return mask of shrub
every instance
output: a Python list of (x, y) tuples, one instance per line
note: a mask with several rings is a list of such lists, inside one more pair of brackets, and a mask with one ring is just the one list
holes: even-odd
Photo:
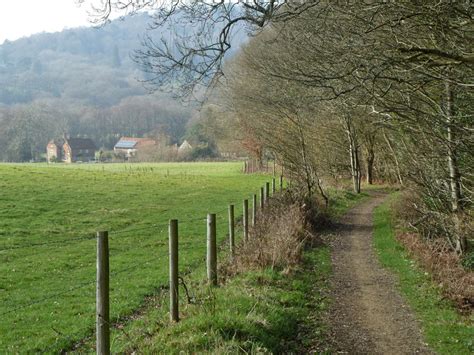
[[(405, 247), (410, 255), (418, 261), (424, 269), (428, 271), (433, 279), (441, 288), (444, 295), (455, 302), (463, 311), (472, 311), (474, 304), (474, 271), (465, 269), (461, 264), (461, 259), (449, 246), (445, 240), (439, 239), (429, 242), (423, 239), (415, 233), (402, 233), (396, 237)], [(472, 264), (472, 254), (466, 254), (471, 255), (469, 259), (463, 259)]]
[(318, 240), (312, 232), (312, 227), (321, 224), (317, 217), (323, 214), (314, 213), (318, 204), (313, 200), (302, 200), (287, 192), (281, 195), (273, 197), (266, 206), (263, 214), (258, 215), (256, 226), (249, 231), (250, 236), (248, 241), (237, 247), (236, 254), (231, 263), (223, 266), (225, 276), (251, 269), (269, 267), (287, 272), (301, 263), (302, 254), (306, 244)]
[(461, 262), (464, 268), (468, 270), (474, 271), (474, 251), (472, 251), (470, 252), (465, 254), (463, 257)]
[(402, 222), (404, 228), (417, 233), (428, 240), (433, 240), (441, 239), (453, 250), (460, 254), (463, 252), (468, 252), (468, 246), (471, 241), (474, 234), (474, 220), (469, 209), (455, 213), (449, 211), (449, 209), (443, 209), (432, 206), (419, 195), (416, 190), (408, 189), (396, 200), (392, 206), (398, 221)]

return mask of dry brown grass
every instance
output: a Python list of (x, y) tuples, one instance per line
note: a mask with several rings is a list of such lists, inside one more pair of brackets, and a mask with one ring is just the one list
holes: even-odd
[(289, 272), (298, 265), (301, 261), (304, 248), (309, 242), (314, 243), (317, 239), (310, 231), (316, 222), (314, 216), (318, 215), (315, 211), (314, 203), (305, 203), (287, 194), (282, 195), (273, 197), (262, 213), (258, 215), (256, 227), (250, 229), (250, 236), (248, 241), (237, 246), (234, 258), (222, 266), (221, 275), (230, 276), (248, 270), (269, 267), (279, 269), (285, 272)]
[[(461, 258), (455, 251), (453, 238), (447, 237), (453, 233), (453, 216), (449, 214), (437, 213), (426, 211), (420, 198), (415, 191), (407, 190), (391, 205), (397, 221), (405, 232), (398, 233), (397, 238), (405, 247), (411, 256), (417, 260), (425, 270), (429, 272), (432, 278), (441, 288), (445, 297), (454, 301), (462, 311), (472, 312), (474, 308), (474, 272), (463, 267)], [(472, 232), (474, 224), (471, 218), (466, 215), (457, 215), (459, 222), (457, 232), (472, 238)]]
[(462, 241), (463, 249), (469, 253), (469, 245), (474, 242), (474, 219), (473, 210), (468, 208), (455, 214), (449, 211), (449, 208), (440, 206), (430, 207), (423, 200), (417, 191), (412, 189), (407, 189), (401, 195), (392, 205), (396, 217), (398, 222), (402, 222), (404, 228), (414, 231), (421, 235), (424, 239), (433, 240), (441, 239), (445, 240), (452, 250), (458, 250), (457, 242)]
[(411, 256), (417, 260), (425, 270), (429, 272), (432, 278), (441, 288), (446, 297), (456, 302), (462, 312), (471, 312), (474, 310), (474, 272), (463, 268), (460, 262), (460, 258), (450, 247), (446, 241), (439, 239), (432, 241), (425, 241), (417, 233), (401, 233), (396, 237), (405, 247)]

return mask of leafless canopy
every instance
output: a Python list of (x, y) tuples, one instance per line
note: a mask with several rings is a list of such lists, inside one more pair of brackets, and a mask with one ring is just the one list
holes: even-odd
[(76, 0), (81, 4), (89, 4), (91, 8), (90, 15), (93, 22), (99, 26), (108, 22), (110, 18), (118, 14), (123, 16), (132, 15), (141, 11), (147, 11), (153, 16), (147, 34), (143, 37), (143, 48), (134, 53), (134, 58), (149, 75), (149, 82), (152, 86), (166, 89), (184, 96), (191, 94), (198, 85), (208, 85), (221, 71), (224, 58), (231, 48), (238, 29), (251, 32), (264, 27), (271, 21), (284, 21), (299, 15), (308, 9), (318, 4), (318, 0), (303, 1), (295, 0), (240, 0), (234, 1), (212, 0)]

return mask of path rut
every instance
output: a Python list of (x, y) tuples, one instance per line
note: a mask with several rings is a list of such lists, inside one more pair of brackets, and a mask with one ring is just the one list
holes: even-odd
[(373, 218), (373, 209), (384, 200), (385, 194), (375, 193), (371, 200), (361, 204), (347, 213), (341, 220), (336, 233), (329, 238), (332, 252), (333, 275), (331, 281), (331, 293), (332, 305), (328, 313), (328, 322), (330, 326), (330, 340), (333, 350), (340, 353), (363, 354), (428, 354), (432, 353), (423, 341), (419, 325), (412, 312), (400, 295), (396, 288), (397, 282), (394, 276), (381, 267), (374, 251), (372, 242)]

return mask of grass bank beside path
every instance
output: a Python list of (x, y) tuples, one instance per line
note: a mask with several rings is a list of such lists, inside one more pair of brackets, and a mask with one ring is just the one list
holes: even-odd
[(439, 289), (431, 280), (429, 274), (425, 272), (410, 258), (404, 249), (395, 238), (395, 230), (392, 222), (391, 203), (399, 194), (393, 194), (385, 203), (375, 209), (374, 216), (374, 245), (382, 265), (392, 271), (399, 279), (399, 289), (416, 314), (421, 324), (426, 341), (432, 349), (441, 354), (472, 354), (474, 350), (474, 320), (458, 313), (452, 303), (444, 299)]
[(346, 189), (338, 189), (330, 188), (326, 190), (329, 198), (329, 210), (328, 212), (331, 218), (336, 220), (347, 212), (348, 210), (371, 197), (371, 192), (382, 192), (389, 193), (397, 190), (397, 186), (375, 184), (369, 185), (363, 182), (361, 189), (361, 193), (358, 194), (353, 191), (349, 183)]
[[(301, 327), (307, 320), (308, 314), (326, 308), (326, 302), (321, 292), (326, 286), (326, 281), (330, 271), (330, 256), (328, 248), (311, 249), (306, 253), (303, 265), (290, 276), (270, 269), (246, 272), (233, 278), (223, 285), (215, 288), (209, 287), (196, 278), (186, 280), (187, 286), (192, 297), (192, 304), (187, 304), (181, 288), (181, 321), (174, 324), (168, 321), (168, 305), (167, 294), (161, 299), (162, 303), (149, 309), (136, 320), (118, 329), (114, 329), (112, 335), (112, 352), (117, 353), (137, 351), (141, 353), (282, 353), (303, 351), (306, 347), (305, 341), (307, 332), (311, 331), (313, 339), (323, 333), (324, 329)], [(92, 341), (86, 348), (92, 351), (94, 346)]]

